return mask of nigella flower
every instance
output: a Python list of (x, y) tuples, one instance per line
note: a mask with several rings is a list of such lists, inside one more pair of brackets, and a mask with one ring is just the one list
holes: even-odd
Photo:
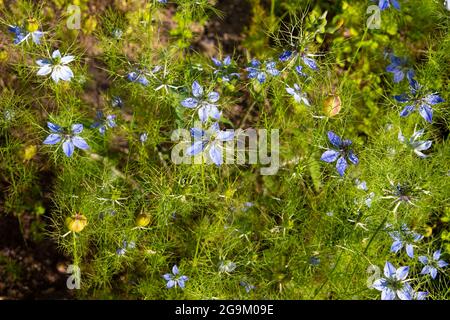
[(391, 64), (387, 66), (386, 71), (394, 74), (394, 83), (398, 83), (402, 81), (404, 78), (406, 73), (406, 76), (411, 86), (416, 86), (414, 78), (414, 71), (410, 68), (408, 68), (407, 63), (407, 59), (398, 57), (392, 54), (390, 56)]
[(254, 59), (250, 62), (250, 66), (245, 69), (248, 73), (248, 78), (251, 79), (256, 78), (261, 84), (265, 82), (268, 74), (272, 76), (277, 76), (281, 73), (280, 72), (276, 67), (276, 63), (273, 61), (266, 61), (263, 65), (258, 59)]
[(377, 290), (381, 291), (381, 300), (393, 300), (397, 299), (404, 300), (412, 300), (414, 296), (414, 292), (411, 286), (408, 284), (406, 279), (410, 270), (408, 266), (401, 267), (397, 269), (389, 262), (387, 261), (384, 268), (384, 272), (385, 278), (381, 278), (375, 281), (372, 286)]
[(220, 60), (213, 57), (212, 60), (217, 69), (213, 70), (215, 75), (219, 75), (224, 82), (229, 82), (233, 77), (240, 78), (240, 74), (235, 72), (231, 72), (234, 70), (231, 70), (232, 65), (232, 61), (230, 56), (226, 56), (223, 61), (220, 61)]
[(237, 267), (236, 263), (235, 263), (231, 261), (221, 261), (219, 265), (219, 272), (224, 273), (222, 272), (229, 273), (233, 272), (236, 268)]
[(124, 240), (121, 247), (116, 250), (116, 254), (120, 256), (124, 256), (127, 251), (127, 249), (134, 249), (136, 246), (135, 242), (132, 241), (128, 243), (126, 242), (128, 241)]
[(52, 54), (51, 60), (45, 59), (39, 59), (35, 62), (41, 67), (36, 74), (40, 76), (45, 76), (51, 73), (52, 79), (58, 84), (59, 80), (70, 81), (74, 75), (71, 69), (66, 65), (73, 61), (75, 57), (71, 55), (64, 56), (62, 57), (59, 50), (55, 50)]
[(414, 243), (415, 243), (423, 239), (423, 235), (421, 235), (415, 232), (410, 230), (404, 223), (399, 231), (392, 231), (388, 233), (394, 241), (391, 246), (390, 252), (398, 253), (402, 248), (405, 248), (407, 254), (410, 258), (414, 258)]
[(158, 0), (156, 1), (163, 4), (167, 4), (167, 0)]
[(18, 26), (9, 25), (8, 30), (13, 33), (14, 33), (14, 44), (18, 45), (19, 44), (25, 41), (27, 41), (31, 38), (34, 43), (38, 45), (40, 44), (40, 40), (43, 35), (44, 35), (44, 32), (38, 30), (38, 25), (37, 23), (33, 21), (29, 21), (28, 25), (26, 29)]
[(122, 99), (118, 96), (114, 96), (113, 98), (112, 96), (111, 105), (114, 107), (123, 108), (124, 104)]
[(398, 136), (399, 141), (406, 144), (409, 147), (413, 149), (414, 153), (418, 155), (420, 158), (424, 158), (428, 156), (421, 152), (422, 151), (428, 150), (431, 146), (432, 145), (432, 141), (428, 140), (424, 141), (415, 141), (424, 134), (424, 129), (420, 129), (422, 130), (416, 131), (415, 129), (413, 134), (409, 140), (405, 139), (400, 129)]
[[(381, 10), (383, 10), (387, 9), (392, 5), (395, 9), (400, 10), (400, 6), (398, 1), (396, 0), (379, 0), (379, 4), (378, 5)], [(377, 0), (373, 0), (375, 1)]]
[(223, 162), (222, 151), (222, 143), (225, 141), (231, 141), (234, 137), (234, 132), (225, 130), (221, 131), (217, 122), (216, 122), (206, 131), (199, 128), (191, 128), (191, 134), (194, 139), (194, 143), (187, 149), (186, 154), (191, 156), (198, 154), (208, 148), (209, 150), (209, 155), (212, 161), (219, 167)]
[(172, 269), (172, 274), (168, 273), (163, 275), (163, 277), (167, 282), (167, 288), (177, 287), (178, 285), (181, 289), (185, 288), (185, 283), (188, 279), (188, 277), (184, 275), (178, 276), (179, 272), (177, 265), (174, 265)]
[(139, 136), (141, 137), (139, 138), (142, 144), (144, 144), (147, 140), (148, 139), (148, 135), (147, 133), (143, 133)]
[(97, 121), (91, 125), (91, 128), (98, 128), (100, 133), (100, 134), (104, 135), (107, 129), (116, 127), (116, 125), (115, 121), (116, 115), (107, 115), (105, 118), (102, 111), (97, 111)]
[(443, 268), (448, 266), (449, 264), (443, 260), (440, 260), (441, 252), (441, 250), (438, 250), (433, 253), (432, 257), (420, 256), (418, 258), (421, 263), (425, 265), (422, 270), (421, 273), (422, 275), (429, 274), (431, 275), (432, 279), (436, 278), (438, 272), (438, 268)]
[(392, 189), (384, 191), (388, 194), (381, 198), (388, 199), (394, 199), (392, 203), (396, 204), (393, 210), (395, 214), (401, 203), (406, 203), (412, 205), (414, 205), (413, 201), (417, 195), (418, 191), (422, 191), (424, 194), (428, 192), (423, 190), (417, 187), (413, 187), (408, 183), (402, 183), (404, 184), (399, 183), (395, 184), (393, 181), (389, 180), (391, 188)]
[(193, 108), (197, 109), (200, 120), (203, 122), (207, 121), (209, 117), (210, 118), (217, 120), (220, 118), (221, 114), (215, 103), (219, 100), (220, 94), (214, 91), (210, 92), (206, 95), (204, 92), (203, 87), (195, 80), (192, 85), (192, 92), (193, 96), (186, 99), (181, 102), (181, 105), (187, 108)]
[[(307, 52), (307, 50), (306, 49), (298, 53), (295, 51), (287, 50), (282, 53), (279, 57), (279, 61), (285, 62), (298, 56), (300, 58), (304, 65), (305, 65), (309, 68), (314, 71), (318, 71), (318, 67), (314, 57), (318, 55), (315, 55)], [(306, 74), (302, 72), (302, 65), (297, 65), (296, 70), (300, 75), (305, 76), (306, 76)]]
[(256, 288), (254, 285), (252, 285), (245, 281), (240, 281), (240, 285), (244, 287), (247, 293), (248, 293), (252, 290)]
[(367, 185), (366, 181), (360, 181), (359, 179), (355, 179), (355, 183), (357, 187), (357, 189), (364, 190), (364, 191), (368, 191)]
[(305, 93), (302, 92), (300, 86), (296, 83), (295, 83), (293, 88), (292, 88), (288, 86), (286, 88), (287, 93), (293, 96), (296, 102), (301, 103), (303, 102), (306, 106), (310, 106), (310, 104)]
[(147, 79), (145, 71), (135, 69), (137, 70), (135, 71), (130, 72), (127, 76), (127, 79), (131, 82), (136, 82), (141, 84), (144, 86), (148, 86), (149, 82), (149, 80)]
[(328, 135), (329, 142), (338, 149), (336, 150), (331, 149), (324, 152), (321, 157), (321, 160), (329, 163), (333, 162), (337, 160), (336, 167), (339, 174), (343, 176), (348, 165), (346, 158), (355, 165), (359, 163), (359, 159), (357, 157), (349, 147), (352, 143), (352, 141), (347, 139), (343, 140), (339, 137), (333, 132), (329, 130)]
[(432, 123), (433, 110), (431, 106), (440, 103), (444, 102), (445, 100), (441, 98), (438, 94), (434, 93), (429, 94), (425, 95), (421, 92), (421, 87), (418, 83), (414, 83), (411, 87), (411, 95), (403, 94), (394, 96), (394, 99), (401, 103), (408, 103), (400, 113), (400, 117), (405, 117), (415, 110), (418, 110), (420, 115), (424, 118), (427, 122)]
[(62, 145), (63, 151), (67, 157), (71, 157), (73, 153), (75, 147), (80, 149), (85, 150), (89, 149), (89, 146), (83, 138), (79, 136), (83, 129), (83, 124), (73, 124), (70, 132), (51, 122), (47, 122), (47, 125), (51, 132), (43, 142), (43, 144), (47, 144), (52, 145), (56, 144), (62, 140), (63, 141)]

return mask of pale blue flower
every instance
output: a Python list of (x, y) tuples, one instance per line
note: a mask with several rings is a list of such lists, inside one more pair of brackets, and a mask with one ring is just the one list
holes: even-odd
[(291, 95), (294, 99), (296, 102), (305, 104), (306, 106), (310, 106), (310, 103), (307, 97), (306, 93), (303, 93), (300, 87), (297, 83), (295, 83), (292, 88), (288, 86), (286, 88), (287, 93)]
[(63, 151), (67, 157), (71, 157), (75, 148), (76, 147), (83, 150), (88, 150), (89, 147), (85, 140), (78, 135), (83, 131), (83, 124), (73, 124), (72, 126), (71, 133), (57, 125), (47, 121), (47, 125), (51, 132), (43, 142), (43, 144), (52, 145), (59, 143), (61, 141), (63, 141), (62, 145)]
[(74, 75), (71, 69), (66, 65), (75, 59), (75, 57), (71, 55), (63, 56), (63, 58), (59, 50), (53, 51), (52, 56), (50, 60), (46, 59), (38, 59), (36, 62), (40, 68), (37, 73), (38, 76), (45, 76), (51, 73), (51, 77), (57, 84), (61, 80), (66, 81), (70, 81)]
[(223, 61), (220, 60), (213, 57), (212, 60), (216, 68), (214, 70), (214, 74), (220, 77), (225, 82), (229, 82), (233, 77), (238, 78), (240, 78), (240, 74), (236, 72), (234, 72), (231, 58), (230, 56), (226, 56)]
[(254, 59), (250, 62), (250, 66), (245, 69), (248, 73), (248, 78), (251, 79), (257, 79), (261, 84), (265, 82), (267, 77), (267, 75), (273, 76), (277, 76), (281, 73), (280, 72), (276, 67), (276, 63), (273, 61), (266, 61), (263, 65), (258, 59)]
[(172, 274), (168, 273), (163, 275), (163, 277), (167, 282), (166, 287), (169, 289), (173, 287), (177, 287), (178, 286), (183, 289), (185, 288), (185, 283), (188, 279), (188, 277), (184, 275), (178, 276), (179, 272), (177, 265), (174, 265), (172, 269)]
[(423, 256), (419, 256), (419, 258), (418, 258), (421, 263), (425, 265), (422, 270), (421, 273), (422, 275), (429, 274), (431, 275), (432, 279), (436, 278), (438, 273), (438, 269), (441, 269), (448, 266), (449, 264), (440, 258), (441, 254), (441, 250), (436, 250), (431, 257)]
[(337, 160), (336, 167), (339, 174), (343, 176), (348, 165), (346, 158), (355, 165), (359, 163), (359, 159), (350, 148), (352, 141), (347, 139), (343, 140), (339, 137), (333, 132), (329, 130), (328, 135), (328, 139), (337, 150), (331, 149), (324, 152), (321, 157), (321, 160), (329, 163), (333, 162)]
[(397, 253), (403, 248), (405, 248), (407, 254), (410, 258), (414, 258), (414, 249), (415, 243), (423, 239), (423, 235), (421, 235), (415, 232), (410, 230), (404, 223), (399, 231), (392, 231), (388, 233), (394, 241), (391, 246), (391, 252)]
[(251, 292), (250, 291), (255, 289), (256, 287), (253, 285), (252, 285), (245, 281), (240, 281), (240, 285), (244, 287), (247, 293)]
[(211, 160), (219, 167), (223, 162), (222, 149), (222, 143), (226, 141), (231, 141), (234, 137), (234, 131), (226, 130), (220, 130), (219, 126), (216, 121), (209, 129), (205, 131), (199, 128), (191, 128), (191, 134), (194, 138), (194, 142), (191, 146), (187, 148), (186, 153), (188, 156), (196, 155), (202, 152), (207, 149), (209, 149), (208, 153)]
[(414, 153), (420, 157), (420, 158), (424, 158), (428, 156), (421, 152), (427, 150), (431, 147), (432, 143), (432, 140), (421, 141), (417, 141), (417, 139), (421, 137), (424, 133), (424, 129), (420, 129), (422, 130), (416, 131), (415, 129), (413, 134), (409, 140), (405, 138), (400, 129), (398, 136), (399, 141), (405, 144), (410, 148), (413, 149)]
[(401, 267), (397, 269), (389, 262), (387, 261), (384, 268), (384, 273), (385, 277), (377, 280), (373, 283), (372, 287), (377, 290), (381, 291), (381, 300), (394, 300), (398, 299), (403, 300), (412, 300), (414, 297), (414, 291), (407, 281), (407, 277), (409, 272), (409, 266)]
[(218, 108), (218, 105), (215, 104), (219, 99), (220, 96), (218, 92), (212, 91), (207, 94), (204, 91), (202, 86), (195, 80), (192, 85), (192, 91), (193, 97), (190, 97), (181, 101), (181, 106), (192, 109), (196, 109), (199, 117), (202, 122), (206, 122), (210, 118), (216, 120), (220, 119), (221, 113)]
[(97, 121), (91, 125), (91, 128), (98, 128), (100, 134), (104, 135), (107, 129), (116, 127), (115, 118), (117, 117), (114, 115), (108, 115), (105, 117), (102, 111), (97, 111), (97, 115), (96, 117)]

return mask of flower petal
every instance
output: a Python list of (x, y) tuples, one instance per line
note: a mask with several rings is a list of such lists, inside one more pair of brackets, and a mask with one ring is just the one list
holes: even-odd
[(427, 122), (432, 123), (433, 111), (431, 107), (425, 104), (424, 104), (419, 107), (419, 112), (420, 114)]
[(398, 240), (397, 240), (393, 242), (391, 246), (390, 251), (396, 253), (403, 247), (403, 245), (402, 241)]
[(222, 150), (215, 144), (212, 144), (210, 149), (209, 152), (210, 157), (213, 162), (218, 166), (220, 166), (223, 162), (222, 154)]
[(52, 145), (57, 143), (61, 140), (61, 136), (59, 134), (53, 133), (49, 135), (48, 135), (44, 141), (43, 140), (43, 144), (45, 144)]
[(194, 98), (190, 97), (182, 101), (181, 104), (183, 107), (190, 108), (195, 108), (198, 104), (198, 100)]
[(194, 81), (192, 85), (192, 92), (194, 96), (194, 97), (199, 98), (203, 95), (203, 87), (196, 81)]
[(328, 133), (327, 133), (329, 141), (336, 147), (340, 148), (342, 144), (342, 141), (340, 137), (336, 135), (333, 131), (328, 131)]
[(353, 164), (357, 165), (359, 163), (359, 159), (358, 158), (353, 152), (353, 150), (350, 150), (348, 154), (348, 158)]
[(388, 261), (386, 261), (384, 268), (384, 274), (387, 278), (391, 278), (396, 274), (396, 270), (394, 266)]
[(340, 154), (338, 151), (332, 150), (328, 150), (324, 152), (321, 157), (320, 160), (324, 161), (328, 163), (334, 162), (338, 158)]
[(73, 124), (72, 127), (72, 133), (76, 135), (76, 134), (80, 134), (83, 130), (83, 125), (81, 124)]
[(74, 145), (70, 138), (68, 139), (63, 142), (63, 151), (66, 155), (67, 157), (71, 157), (73, 153), (74, 149)]
[(391, 289), (389, 288), (385, 288), (382, 292), (381, 296), (381, 300), (393, 300), (397, 297), (396, 296), (395, 292)]
[(406, 279), (408, 275), (409, 271), (409, 267), (408, 266), (404, 266), (399, 268), (396, 270), (396, 279), (401, 281)]
[(72, 55), (67, 55), (69, 56), (65, 56), (61, 58), (61, 64), (67, 64), (73, 61), (76, 58)]
[(195, 141), (192, 145), (187, 148), (186, 153), (187, 155), (191, 156), (196, 155), (204, 150), (206, 143), (205, 141)]
[(213, 91), (208, 94), (208, 100), (212, 103), (214, 103), (218, 101), (220, 96), (219, 93)]
[(74, 136), (72, 139), (72, 141), (75, 147), (76, 147), (83, 150), (87, 150), (89, 149), (89, 145), (87, 143), (83, 138), (78, 136)]
[(344, 176), (345, 171), (348, 165), (348, 164), (345, 158), (341, 156), (337, 161), (336, 166), (336, 168), (341, 177)]
[(43, 66), (38, 70), (37, 75), (40, 76), (44, 76), (50, 74), (52, 71), (52, 67), (49, 65), (45, 65)]

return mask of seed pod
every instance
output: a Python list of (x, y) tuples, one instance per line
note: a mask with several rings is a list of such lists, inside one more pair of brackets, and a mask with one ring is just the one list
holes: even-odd
[(330, 117), (332, 117), (336, 115), (340, 112), (342, 103), (340, 97), (337, 95), (332, 95), (327, 98), (324, 102), (323, 110), (326, 115)]
[(38, 22), (35, 19), (31, 18), (29, 19), (28, 20), (27, 27), (27, 31), (30, 32), (34, 32), (38, 30), (39, 26)]
[(87, 223), (87, 218), (83, 215), (78, 213), (73, 216), (69, 217), (66, 218), (66, 225), (69, 230), (73, 232), (80, 232), (84, 229), (88, 222)]
[(140, 213), (137, 217), (135, 222), (136, 226), (141, 227), (145, 227), (150, 224), (151, 220), (151, 218), (148, 214), (144, 213)]

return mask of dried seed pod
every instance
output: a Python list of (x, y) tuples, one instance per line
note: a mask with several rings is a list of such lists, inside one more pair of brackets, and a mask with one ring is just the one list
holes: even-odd
[(78, 213), (73, 216), (69, 217), (66, 218), (66, 225), (70, 231), (75, 232), (81, 232), (86, 226), (88, 222), (87, 223), (87, 218), (83, 215), (79, 213)]

